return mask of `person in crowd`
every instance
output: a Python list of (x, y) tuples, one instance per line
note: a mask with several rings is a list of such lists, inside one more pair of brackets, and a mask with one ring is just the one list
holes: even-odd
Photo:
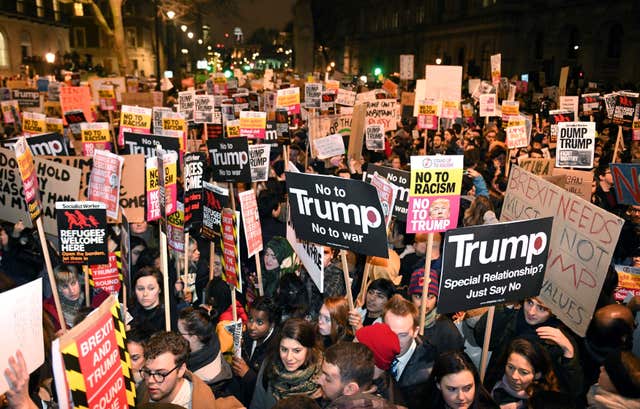
[(309, 397), (305, 396), (291, 396), (283, 399), (279, 400), (273, 408), (274, 409), (322, 409), (317, 402), (313, 399)]
[(301, 279), (294, 273), (287, 273), (280, 278), (276, 292), (275, 299), (280, 309), (280, 322), (284, 322), (289, 318), (311, 318), (311, 313), (309, 303), (309, 297), (307, 287)]
[(159, 248), (155, 247), (147, 247), (140, 252), (137, 259), (135, 265), (132, 261), (132, 273), (135, 274), (139, 270), (145, 267), (153, 267), (157, 269), (161, 269), (160, 258), (160, 252)]
[(426, 398), (423, 402), (429, 402), (432, 409), (498, 409), (498, 405), (494, 402), (489, 393), (482, 384), (477, 370), (469, 358), (464, 352), (456, 351), (450, 351), (438, 356), (433, 365), (433, 369), (428, 380), (425, 392)]
[(357, 330), (361, 327), (382, 321), (382, 314), (384, 307), (387, 302), (395, 293), (395, 286), (390, 280), (384, 279), (378, 279), (371, 282), (367, 288), (365, 308), (359, 308), (349, 313), (349, 324)]
[(129, 354), (131, 362), (131, 368), (136, 386), (139, 386), (142, 381), (140, 371), (143, 367), (145, 362), (144, 355), (144, 344), (152, 334), (141, 328), (131, 328), (126, 333), (127, 337), (125, 342), (127, 351)]
[[(80, 277), (75, 266), (65, 265), (59, 265), (54, 268), (54, 273), (58, 294), (65, 323), (65, 330), (73, 327), (76, 319), (81, 309), (87, 305), (85, 297), (85, 292), (83, 287), (80, 283)], [(58, 318), (53, 296), (46, 298), (43, 302), (43, 308), (50, 316), (57, 332), (62, 328)], [(100, 290), (94, 290), (89, 304), (92, 309), (99, 307), (102, 302), (108, 298), (109, 294)]]
[(196, 375), (212, 388), (216, 396), (223, 396), (226, 387), (232, 377), (231, 367), (223, 357), (220, 348), (220, 343), (215, 331), (216, 317), (211, 315), (209, 311), (203, 308), (188, 307), (180, 311), (177, 323), (178, 332), (188, 341), (190, 351), (187, 361), (187, 369)]
[(145, 241), (141, 237), (137, 236), (130, 236), (129, 246), (131, 266), (135, 266), (138, 260), (141, 253), (148, 247)]
[(278, 285), (278, 281), (286, 271), (283, 271), (283, 262), (288, 259), (293, 255), (293, 250), (287, 240), (281, 236), (274, 236), (268, 241), (267, 241), (264, 249), (262, 258), (263, 262), (262, 272), (264, 292), (264, 295), (274, 297)]
[[(157, 269), (153, 267), (144, 267), (137, 272), (132, 280), (134, 293), (128, 312), (133, 318), (129, 323), (130, 327), (147, 328), (154, 333), (165, 330), (165, 307), (163, 301), (163, 277), (161, 272)], [(173, 320), (175, 320), (175, 314), (171, 314)], [(175, 324), (170, 326), (175, 329)]]
[(302, 319), (293, 318), (284, 322), (280, 331), (278, 343), (278, 351), (265, 360), (259, 371), (253, 397), (249, 409), (271, 409), (278, 400), (294, 395), (301, 395), (319, 399), (322, 392), (316, 381), (321, 369), (322, 354), (317, 344), (316, 330), (312, 324)]
[[(439, 274), (434, 270), (430, 270), (427, 299), (425, 313), (425, 323), (423, 331), (423, 342), (430, 344), (435, 350), (437, 354), (450, 350), (463, 350), (464, 346), (464, 342), (459, 332), (450, 318), (446, 315), (436, 313), (437, 295), (438, 297)], [(415, 271), (412, 275), (409, 291), (411, 301), (419, 311), (421, 307), (423, 286), (424, 282), (424, 267)]]
[(324, 409), (362, 409), (369, 408), (392, 409), (397, 408), (380, 397), (373, 394), (376, 389), (373, 385), (374, 367), (374, 355), (368, 347), (360, 343), (343, 342), (330, 346), (325, 352), (325, 356), (322, 365), (322, 369), (318, 382), (322, 390), (323, 398), (330, 403)]
[(492, 203), (487, 196), (475, 196), (468, 209), (464, 211), (463, 223), (464, 227), (471, 226), (499, 223), (494, 211)]
[(324, 301), (320, 309), (318, 319), (318, 332), (323, 342), (325, 348), (342, 341), (351, 342), (354, 337), (353, 329), (348, 322), (348, 315), (349, 309), (347, 301), (344, 297), (327, 297)]
[(279, 216), (282, 211), (281, 200), (280, 196), (274, 192), (269, 190), (265, 190), (260, 193), (257, 199), (259, 215), (260, 216), (261, 228), (263, 243), (268, 243), (275, 237), (284, 237), (286, 234), (286, 225), (280, 221)]
[(243, 336), (241, 356), (234, 355), (232, 359), (232, 370), (235, 377), (232, 386), (235, 395), (245, 406), (249, 405), (255, 388), (257, 375), (263, 362), (269, 354), (274, 352), (278, 338), (278, 332), (277, 328), (279, 315), (277, 306), (270, 297), (257, 297), (250, 307), (247, 328)]
[(640, 358), (627, 351), (613, 351), (606, 358), (600, 370), (600, 375), (597, 383), (592, 386), (587, 395), (588, 404), (588, 408), (593, 409), (640, 409)]
[(146, 362), (140, 371), (143, 381), (137, 392), (136, 397), (139, 404), (150, 402), (171, 403), (193, 409), (207, 409), (216, 408), (216, 404), (214, 394), (206, 383), (187, 369), (187, 362), (189, 351), (189, 343), (185, 338), (175, 332), (158, 332), (151, 336), (145, 344), (144, 358)]
[(505, 351), (505, 354), (498, 359), (495, 366), (489, 368), (485, 380), (485, 384), (490, 391), (496, 403), (500, 405), (501, 409), (514, 409), (525, 408), (529, 399), (540, 391), (560, 391), (559, 385), (549, 357), (545, 349), (540, 346), (537, 342), (533, 342), (523, 338), (515, 338)]

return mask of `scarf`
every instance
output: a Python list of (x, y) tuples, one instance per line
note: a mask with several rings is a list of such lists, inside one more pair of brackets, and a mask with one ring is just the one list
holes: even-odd
[(220, 343), (217, 336), (213, 335), (208, 343), (201, 348), (200, 350), (190, 353), (187, 362), (187, 367), (191, 372), (195, 372), (210, 363), (214, 361), (220, 351)]
[(73, 326), (74, 321), (77, 316), (79, 311), (84, 305), (84, 293), (80, 292), (80, 297), (75, 301), (71, 301), (62, 296), (59, 297), (61, 303), (61, 307), (66, 326), (71, 327)]
[(291, 373), (285, 369), (281, 359), (276, 358), (273, 367), (273, 377), (270, 383), (272, 388), (274, 397), (278, 400), (293, 395), (299, 395), (310, 396), (320, 387), (313, 380), (319, 372), (320, 364), (310, 365), (305, 368), (301, 368)]
[(518, 407), (525, 407), (525, 401), (529, 399), (529, 396), (526, 391), (522, 390), (520, 391), (516, 391), (510, 387), (508, 383), (505, 375), (503, 375), (502, 379), (498, 381), (492, 390), (492, 395), (497, 403), (511, 403), (513, 402), (518, 403)]
[(425, 328), (430, 328), (434, 326), (436, 322), (437, 315), (436, 312), (436, 308), (434, 308), (434, 309), (425, 315)]

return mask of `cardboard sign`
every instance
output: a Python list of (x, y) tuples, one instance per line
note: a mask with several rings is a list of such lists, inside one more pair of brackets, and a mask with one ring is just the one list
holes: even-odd
[(55, 340), (52, 346), (54, 358), (54, 376), (61, 407), (83, 407), (94, 409), (105, 407), (105, 401), (112, 408), (135, 407), (135, 382), (132, 375), (130, 358), (123, 341), (126, 337), (124, 323), (120, 320), (121, 313), (119, 304), (114, 296), (110, 295), (97, 310), (68, 332)]
[(407, 233), (441, 232), (457, 227), (462, 178), (463, 157), (459, 155), (451, 156), (443, 156), (411, 156), (411, 177), (407, 224)]
[[(163, 93), (159, 91), (153, 91), (149, 92), (122, 92), (121, 95), (122, 100), (121, 101), (123, 106), (135, 106), (147, 108), (151, 108), (163, 105)], [(117, 90), (116, 95), (117, 97)]]
[(341, 134), (335, 134), (320, 138), (313, 141), (317, 155), (317, 159), (327, 159), (332, 157), (341, 155), (345, 153), (344, 141)]
[(256, 197), (253, 190), (247, 190), (238, 194), (241, 207), (242, 218), (244, 229), (244, 233), (247, 246), (247, 257), (251, 257), (263, 250), (263, 244), (260, 219)]
[(573, 193), (587, 201), (591, 201), (593, 174), (591, 171), (582, 171), (558, 168), (554, 168), (552, 172), (554, 176), (564, 176), (564, 189), (569, 192)]
[(351, 250), (357, 253), (388, 258), (388, 250), (386, 246), (386, 230), (384, 224), (384, 216), (376, 190), (373, 186), (360, 181), (335, 177), (286, 172), (286, 177), (292, 218), (296, 236), (300, 239), (334, 247)]
[(196, 95), (194, 98), (194, 114), (193, 118), (195, 123), (212, 123), (215, 121), (213, 120), (215, 105), (215, 99), (213, 95)]
[(95, 264), (89, 266), (90, 279), (89, 281), (90, 287), (104, 291), (118, 297), (119, 294), (122, 287), (122, 275), (118, 266), (120, 263), (117, 253), (111, 252), (108, 255), (107, 262), (103, 264)]
[(15, 145), (15, 157), (23, 187), (23, 196), (30, 215), (31, 220), (34, 221), (42, 214), (42, 205), (36, 169), (31, 151), (24, 137), (20, 137)]
[(111, 136), (108, 122), (98, 122), (88, 123), (80, 123), (82, 147), (82, 152), (83, 156), (93, 156), (94, 151), (98, 149), (111, 151)]
[(180, 152), (180, 142), (178, 138), (151, 134), (143, 134), (126, 132), (124, 135), (124, 147), (122, 151), (123, 154), (144, 154), (145, 157), (155, 157), (157, 153), (156, 148), (159, 147), (166, 151)]
[(418, 87), (416, 84), (416, 99), (421, 100), (427, 98), (432, 98), (439, 101), (445, 100), (452, 101), (461, 101), (462, 75), (462, 66), (432, 65), (426, 65), (425, 74), (426, 81), (424, 85), (424, 93), (422, 96), (418, 91)]
[(255, 138), (264, 139), (266, 135), (266, 112), (245, 111), (241, 111), (239, 120), (240, 130), (240, 135), (250, 138)]
[(160, 190), (158, 175), (158, 161), (156, 156), (150, 158), (146, 158), (145, 165), (145, 178), (146, 196), (145, 219), (148, 222), (160, 219), (161, 215), (160, 210), (160, 196), (159, 188)]
[(206, 163), (206, 154), (203, 152), (185, 153), (184, 160), (184, 228), (187, 233), (193, 230), (198, 231), (202, 223), (202, 209), (203, 189), (202, 184), (206, 179), (205, 175)]
[(614, 296), (616, 301), (621, 302), (628, 302), (629, 299), (635, 296), (640, 296), (640, 268), (621, 265), (616, 265), (614, 266), (618, 276), (618, 287), (616, 288)]
[(91, 122), (95, 121), (91, 106), (92, 102), (89, 87), (85, 86), (75, 87), (65, 86), (60, 88), (60, 104), (63, 113), (69, 111), (78, 110), (82, 111), (85, 117), (86, 121)]
[(593, 164), (595, 143), (595, 122), (563, 122), (558, 125), (558, 140), (556, 156), (556, 167), (561, 167), (592, 168)]
[(400, 80), (414, 80), (414, 54), (400, 54)]
[(356, 92), (343, 89), (339, 88), (337, 92), (335, 103), (338, 105), (347, 106), (351, 107), (355, 105), (356, 97)]
[(491, 67), (491, 75), (492, 83), (495, 87), (499, 84), (501, 76), (501, 54), (499, 53), (500, 54), (491, 55), (490, 59)]
[(396, 118), (397, 102), (395, 99), (382, 99), (367, 103), (365, 126), (379, 124), (383, 126), (385, 131), (392, 131), (397, 129), (397, 122)]
[(579, 96), (559, 96), (560, 103), (559, 104), (559, 109), (573, 111), (574, 113), (574, 118), (578, 118), (579, 108)]
[(93, 158), (93, 167), (89, 182), (88, 199), (92, 201), (98, 201), (106, 204), (107, 210), (107, 215), (112, 218), (118, 218), (120, 186), (120, 181), (124, 160), (122, 157), (103, 150), (95, 150)]
[(623, 163), (617, 164), (611, 163), (610, 165), (615, 189), (617, 202), (621, 204), (636, 205), (640, 205), (640, 186), (638, 178), (640, 174), (640, 164), (630, 163)]
[(249, 161), (248, 142), (246, 137), (238, 137), (229, 139), (208, 139), (207, 144), (213, 170), (212, 175), (214, 181), (235, 183), (240, 182), (251, 182), (251, 173)]
[(56, 210), (60, 253), (63, 264), (103, 264), (108, 262), (108, 238), (106, 232), (107, 225), (106, 206), (103, 202), (57, 202), (55, 206)]
[(479, 96), (480, 106), (480, 111), (479, 115), (482, 117), (489, 117), (497, 115), (496, 106), (496, 94), (482, 94)]
[(523, 169), (535, 175), (542, 176), (548, 176), (552, 174), (554, 168), (555, 160), (551, 158), (534, 158), (518, 157), (518, 165)]
[(221, 225), (221, 239), (223, 256), (221, 261), (223, 265), (223, 280), (235, 289), (242, 292), (242, 282), (240, 266), (240, 251), (239, 232), (240, 228), (239, 223), (240, 213), (231, 209), (226, 208), (222, 210)]
[(385, 178), (396, 187), (397, 191), (396, 199), (392, 215), (401, 221), (405, 221), (407, 217), (410, 182), (410, 172), (386, 167), (369, 164), (366, 171), (363, 175), (363, 181), (371, 183), (373, 176), (377, 174)]
[(165, 151), (159, 148), (157, 149), (158, 166), (158, 173), (159, 191), (160, 209), (161, 217), (163, 218), (177, 212), (177, 163), (178, 159), (177, 154), (173, 151)]
[(271, 146), (266, 144), (255, 144), (249, 146), (249, 157), (251, 172), (251, 178), (252, 182), (267, 181), (269, 174), (269, 162)]
[(305, 107), (308, 109), (320, 109), (321, 105), (322, 87), (322, 83), (305, 83)]
[[(14, 355), (17, 349), (21, 350), (25, 360), (28, 373), (32, 373), (44, 363), (44, 355), (45, 347), (43, 338), (42, 277), (28, 283), (4, 292), (0, 293), (0, 303), (3, 307), (0, 311), (0, 330), (3, 335), (0, 339), (0, 369), (4, 375), (5, 370), (9, 370), (8, 359)], [(0, 376), (0, 393), (5, 393), (10, 389), (6, 376)]]
[(599, 93), (590, 93), (586, 94), (582, 94), (580, 98), (580, 102), (582, 109), (580, 113), (581, 116), (588, 116), (600, 111), (600, 107), (602, 99)]
[(584, 336), (594, 311), (605, 276), (623, 224), (624, 220), (516, 166), (512, 166), (501, 215), (501, 221), (521, 220), (540, 217), (554, 217), (554, 226), (550, 241), (549, 259), (540, 296), (545, 305), (552, 309), (554, 314), (580, 336)]
[(526, 125), (520, 125), (518, 126), (508, 126), (506, 129), (506, 138), (507, 148), (512, 149), (521, 147), (525, 147), (529, 145), (529, 136), (526, 131)]
[(615, 98), (615, 107), (612, 119), (614, 124), (620, 125), (627, 129), (631, 128), (635, 112), (637, 102), (640, 94), (636, 93), (620, 91)]
[[(94, 104), (100, 104), (100, 90), (105, 87), (110, 87), (114, 92), (117, 103), (122, 103), (122, 95), (126, 90), (126, 85), (124, 77), (115, 77), (105, 78), (93, 77), (89, 79), (89, 84), (91, 88), (92, 99)], [(127, 103), (127, 104), (132, 105), (142, 105), (134, 103), (132, 104)], [(161, 101), (158, 105), (162, 105)]]
[(368, 125), (365, 129), (365, 145), (368, 150), (380, 151), (384, 149), (385, 136), (384, 131), (384, 126), (377, 124), (379, 125)]
[[(122, 105), (121, 112), (120, 125), (118, 139), (118, 145), (121, 146), (125, 145), (124, 138), (124, 134), (133, 132), (143, 134), (150, 134), (152, 109), (148, 108), (134, 106)], [(138, 152), (130, 152), (134, 154)]]
[(213, 240), (220, 237), (221, 225), (222, 209), (228, 205), (229, 201), (229, 193), (228, 189), (222, 188), (204, 181), (203, 182), (203, 186), (204, 196), (202, 205), (203, 205), (202, 237), (209, 240)]
[(538, 295), (545, 275), (553, 219), (548, 217), (523, 221), (466, 227), (449, 232), (445, 238), (437, 308), (438, 313), (443, 314), (483, 307), (507, 302), (518, 301)]

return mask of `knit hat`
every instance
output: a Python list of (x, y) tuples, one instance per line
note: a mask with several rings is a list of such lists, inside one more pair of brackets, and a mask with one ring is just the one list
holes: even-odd
[(390, 368), (391, 363), (396, 356), (400, 353), (400, 346), (398, 337), (387, 324), (381, 323), (376, 323), (371, 325), (363, 327), (356, 331), (356, 337), (358, 341), (368, 347), (373, 353), (376, 367), (386, 371)]
[[(424, 281), (424, 268), (420, 268), (412, 273), (410, 282), (409, 291), (409, 295), (417, 294), (422, 293), (422, 289)], [(439, 281), (439, 275), (436, 270), (432, 269), (430, 271), (430, 281), (428, 285), (428, 294), (438, 297)]]
[(608, 376), (618, 392), (618, 394), (624, 397), (633, 399), (640, 398), (640, 359), (628, 351), (624, 351), (616, 350), (607, 356), (603, 364)]
[(274, 253), (274, 254), (277, 259), (279, 264), (285, 259), (293, 254), (293, 250), (288, 242), (284, 237), (279, 236), (275, 236), (266, 244), (266, 248), (270, 248)]

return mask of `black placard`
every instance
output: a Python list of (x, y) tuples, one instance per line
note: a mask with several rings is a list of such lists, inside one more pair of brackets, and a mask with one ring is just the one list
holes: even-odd
[(408, 205), (410, 182), (410, 172), (386, 167), (369, 164), (366, 171), (363, 175), (363, 180), (369, 184), (375, 172), (382, 177), (387, 179), (390, 182), (399, 187), (392, 215), (398, 220), (402, 221), (406, 221), (408, 210)]
[(184, 158), (184, 178), (185, 182), (184, 205), (184, 226), (185, 232), (198, 231), (202, 223), (202, 203), (203, 189), (202, 184), (207, 178), (205, 177), (206, 163), (206, 154), (202, 152), (187, 153)]
[(58, 231), (60, 253), (64, 264), (105, 264), (109, 262), (108, 251), (108, 237), (106, 233), (107, 224), (106, 205), (94, 202), (57, 202), (56, 207), (56, 216)]
[(236, 137), (232, 138), (228, 138), (208, 139), (207, 144), (212, 167), (212, 177), (214, 181), (235, 183), (240, 182), (251, 182), (251, 175), (248, 148), (248, 142), (246, 137)]

